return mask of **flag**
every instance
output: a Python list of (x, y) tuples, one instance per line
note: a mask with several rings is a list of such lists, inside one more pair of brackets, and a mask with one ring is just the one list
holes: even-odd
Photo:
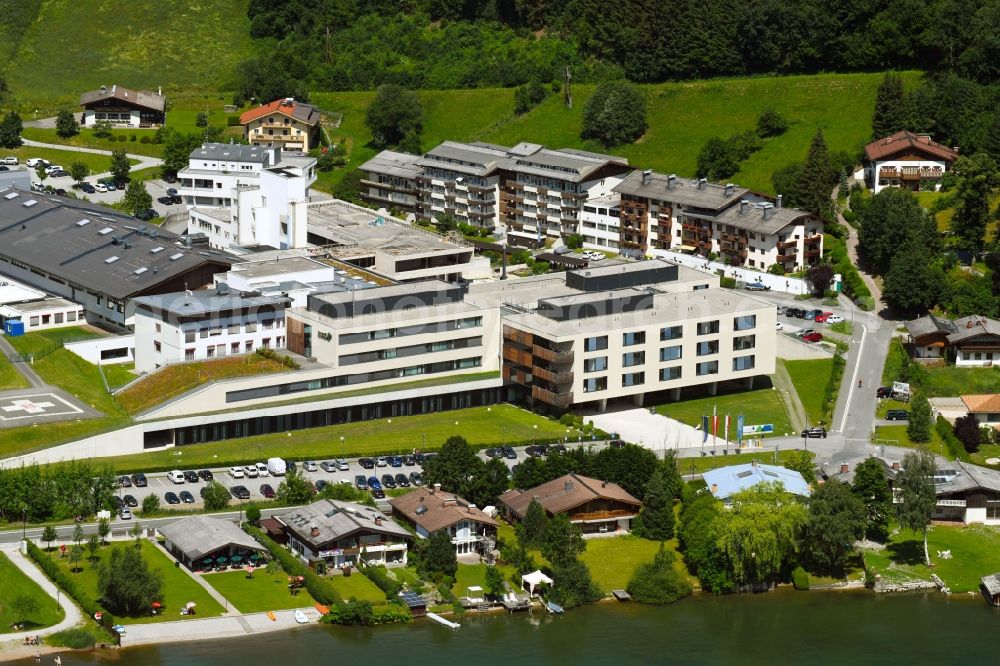
[(712, 424), (712, 428), (713, 446), (716, 440), (718, 428), (718, 418), (716, 408), (717, 407), (713, 406)]
[(709, 428), (709, 418), (707, 415), (702, 417), (703, 445), (707, 440)]
[(741, 445), (744, 425), (744, 418), (742, 414), (739, 414), (737, 421), (737, 443)]
[(724, 418), (724, 441), (728, 442), (730, 425), (730, 417), (728, 413)]

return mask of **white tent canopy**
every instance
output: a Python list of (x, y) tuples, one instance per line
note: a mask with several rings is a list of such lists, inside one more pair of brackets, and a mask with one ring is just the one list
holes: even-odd
[(535, 595), (535, 588), (542, 583), (549, 585), (553, 585), (553, 580), (544, 574), (539, 570), (522, 576), (522, 585), (526, 585), (530, 594)]

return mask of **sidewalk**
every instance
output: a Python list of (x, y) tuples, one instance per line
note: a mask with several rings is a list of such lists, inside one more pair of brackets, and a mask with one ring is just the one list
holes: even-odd
[[(121, 645), (125, 647), (157, 643), (182, 642), (233, 637), (291, 629), (300, 626), (294, 619), (295, 609), (272, 611), (275, 619), (271, 620), (267, 613), (259, 613), (237, 616), (231, 616), (131, 625), (126, 625), (126, 632), (122, 637)], [(304, 607), (300, 609), (309, 620), (309, 624), (316, 624), (320, 618), (318, 610), (311, 607)]]
[(30, 636), (36, 636), (43, 637), (78, 625), (83, 619), (83, 615), (79, 609), (66, 594), (58, 593), (55, 585), (37, 568), (35, 564), (23, 555), (18, 548), (3, 548), (3, 553), (27, 576), (41, 587), (51, 598), (54, 604), (58, 598), (60, 607), (64, 610), (65, 618), (57, 624), (46, 628), (35, 629), (28, 631), (3, 635), (2, 639), (3, 643), (13, 643), (18, 647), (23, 646), (24, 639)]
[[(183, 565), (178, 567), (183, 571), (199, 585), (216, 601), (225, 608), (227, 617), (238, 617), (243, 614), (230, 603), (228, 599), (219, 593), (218, 591), (205, 581), (203, 577), (194, 573), (189, 569)], [(176, 559), (164, 547), (162, 544), (155, 540), (150, 541), (165, 555), (171, 560)]]

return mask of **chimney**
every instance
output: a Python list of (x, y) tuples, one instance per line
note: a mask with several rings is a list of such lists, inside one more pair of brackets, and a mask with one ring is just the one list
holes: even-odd
[(900, 464), (897, 460), (892, 463), (892, 470), (895, 471), (900, 471)]
[(754, 458), (751, 463), (751, 464), (753, 468), (757, 468), (758, 466), (758, 459)]
[(775, 208), (777, 209), (781, 209), (782, 207), (783, 199), (783, 195), (779, 193), (776, 197)]
[(607, 481), (602, 481), (602, 488), (606, 488), (607, 486)]
[(717, 484), (713, 483), (711, 487), (711, 491), (713, 495), (717, 495), (718, 493), (718, 488)]
[(114, 83), (111, 89), (111, 94), (114, 95), (116, 91), (117, 85), (115, 84)]
[(746, 199), (741, 199), (740, 204), (739, 215), (744, 215), (749, 204), (749, 201)]
[(727, 183), (725, 186), (725, 196), (730, 196), (733, 194), (734, 188), (735, 187), (733, 183)]
[(381, 526), (382, 524), (382, 517), (380, 516), (375, 516), (374, 521), (375, 525), (377, 526)]
[(314, 524), (310, 524), (310, 535), (315, 538), (315, 537), (319, 537), (320, 533), (318, 526)]
[(567, 480), (564, 484), (564, 489), (567, 493), (568, 492), (572, 491), (574, 487), (573, 482), (569, 480)]
[(849, 465), (846, 463), (841, 463), (840, 468), (840, 472), (841, 474), (845, 474), (849, 472)]
[(770, 208), (766, 206), (763, 210), (763, 218), (765, 221), (768, 220), (770, 213)]
[(647, 169), (642, 171), (642, 184), (647, 185), (651, 182), (652, 170)]
[(959, 146), (953, 146), (952, 149), (956, 154), (960, 154), (960, 150)]
[(676, 174), (670, 174), (667, 178), (667, 187), (668, 191), (672, 190), (675, 184), (676, 178)]
[(707, 185), (707, 179), (705, 178), (700, 178), (697, 182), (697, 188), (700, 190), (704, 190)]

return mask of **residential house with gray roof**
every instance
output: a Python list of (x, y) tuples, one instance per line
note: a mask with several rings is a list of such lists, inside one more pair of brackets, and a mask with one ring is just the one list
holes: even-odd
[(987, 367), (1000, 362), (1000, 322), (980, 315), (973, 315), (951, 320), (931, 314), (905, 323), (909, 336), (908, 347), (912, 356), (919, 359), (954, 358), (955, 365), (959, 367)]

